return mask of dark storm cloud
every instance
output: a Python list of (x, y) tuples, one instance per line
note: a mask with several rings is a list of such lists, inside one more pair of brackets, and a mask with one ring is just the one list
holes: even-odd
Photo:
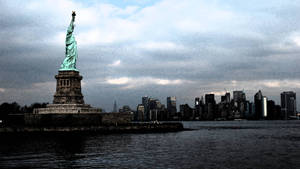
[[(55, 73), (57, 66), (57, 61), (55, 61), (60, 53), (56, 51), (61, 47), (54, 47), (46, 41), (52, 38), (55, 31), (47, 24), (46, 15), (42, 16), (35, 13), (27, 9), (22, 1), (15, 1), (11, 3), (8, 1), (1, 1), (0, 18), (0, 37), (1, 35), (0, 44), (0, 83), (2, 88), (8, 88), (25, 89), (29, 87), (34, 83), (48, 81), (50, 76), (52, 80), (52, 75), (48, 73)], [(62, 50), (61, 54), (63, 54)]]
[(29, 87), (33, 83), (48, 81), (50, 76), (52, 80), (53, 73), (57, 72), (58, 65), (57, 61), (57, 57), (51, 57), (55, 52), (50, 51), (49, 52), (53, 53), (48, 55), (43, 52), (39, 51), (41, 55), (36, 57), (30, 57), (30, 52), (26, 53), (24, 50), (19, 53), (14, 53), (13, 55), (6, 53), (0, 55), (0, 65), (1, 69), (0, 74), (0, 79), (1, 87), (8, 88), (25, 88)]

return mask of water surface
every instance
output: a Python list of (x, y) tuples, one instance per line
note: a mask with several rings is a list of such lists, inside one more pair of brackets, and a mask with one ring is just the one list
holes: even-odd
[(196, 130), (168, 133), (130, 134), (91, 134), (85, 135), (81, 134), (45, 135), (0, 136), (0, 168), (148, 168), (225, 168), (268, 168), (272, 169), (291, 168), (300, 168), (300, 121), (226, 121), (222, 122), (184, 122), (184, 126), (195, 129)]

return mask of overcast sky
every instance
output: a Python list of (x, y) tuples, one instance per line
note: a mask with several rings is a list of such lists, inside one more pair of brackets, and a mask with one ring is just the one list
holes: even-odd
[[(69, 0), (33, 1), (0, 0), (0, 103), (16, 101), (22, 105), (37, 102), (52, 102), (56, 83), (54, 76), (58, 73), (58, 69), (65, 56), (65, 34), (71, 19), (71, 11), (75, 10), (76, 14), (74, 35), (78, 46), (78, 54), (77, 67), (83, 77), (82, 90), (86, 103), (111, 111), (115, 99), (119, 108), (123, 105), (129, 105), (133, 110), (141, 101), (141, 97), (146, 95), (159, 99), (165, 104), (167, 96), (177, 96), (177, 104), (188, 103), (193, 106), (194, 97), (200, 97), (207, 93), (215, 93), (217, 102), (225, 91), (244, 90), (248, 99), (253, 102), (253, 95), (260, 89), (264, 95), (280, 104), (280, 92), (291, 90), (300, 93), (300, 0), (294, 0), (184, 0), (125, 0), (73, 1)], [(298, 111), (300, 104), (298, 100)]]

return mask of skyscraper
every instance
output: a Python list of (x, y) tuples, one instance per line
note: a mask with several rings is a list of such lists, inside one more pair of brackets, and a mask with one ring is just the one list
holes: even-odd
[(150, 119), (150, 114), (149, 116), (150, 112), (150, 107), (149, 100), (148, 96), (144, 96), (143, 98), (142, 96), (142, 104), (144, 107), (144, 120), (149, 121)]
[(181, 120), (193, 120), (193, 114), (194, 110), (187, 104), (184, 104), (180, 105), (180, 108)]
[(157, 103), (159, 102), (158, 100), (153, 98), (149, 98), (149, 119), (150, 121), (157, 120), (157, 115), (158, 107)]
[(162, 104), (161, 103), (158, 99), (150, 98), (149, 99), (149, 119), (150, 121), (161, 120), (166, 120), (166, 115), (165, 106)]
[(296, 93), (292, 91), (285, 91), (287, 92), (282, 92), (281, 95), (281, 109), (282, 115), (284, 119), (288, 119), (291, 116), (296, 116), (296, 110), (297, 112), (296, 108), (297, 104), (296, 103)]
[(167, 97), (167, 110), (169, 115), (168, 117), (172, 119), (176, 116), (177, 111), (176, 104), (176, 97), (174, 96), (170, 97)]
[(260, 119), (262, 116), (262, 112), (263, 108), (262, 106), (263, 96), (261, 91), (260, 90), (254, 95), (254, 99), (255, 109), (254, 119)]
[(193, 119), (198, 120), (203, 120), (204, 118), (204, 106), (205, 108), (204, 104), (203, 97), (202, 95), (201, 99), (198, 97), (195, 98), (195, 110), (193, 116), (194, 116)]
[(205, 108), (206, 120), (212, 120), (214, 119), (215, 109), (216, 109), (215, 106), (216, 105), (215, 98), (214, 94), (206, 94), (205, 97)]
[(233, 100), (234, 106), (236, 110), (234, 114), (234, 117), (237, 118), (244, 118), (245, 116), (245, 112), (247, 107), (246, 102), (246, 96), (244, 92), (245, 91), (233, 91)]
[(113, 112), (117, 112), (117, 105), (116, 100), (114, 101)]
[(144, 116), (145, 112), (144, 114), (145, 110), (144, 105), (143, 104), (139, 104), (137, 107), (137, 110), (135, 116), (135, 120), (138, 121), (144, 121)]
[(245, 101), (246, 99), (245, 93), (242, 91), (233, 91), (233, 100), (236, 101)]
[(268, 100), (266, 96), (263, 96), (262, 105), (262, 118), (265, 119), (266, 119), (268, 115), (267, 112), (268, 114), (267, 107)]
[(228, 92), (226, 92), (226, 94), (222, 96), (221, 97), (221, 103), (218, 104), (218, 109), (217, 113), (218, 111), (217, 115), (218, 117), (216, 118), (223, 119), (228, 119), (230, 115), (231, 108), (230, 103), (231, 102), (230, 97), (230, 93)]
[(205, 104), (212, 103), (216, 104), (215, 103), (215, 95), (213, 94), (205, 94)]
[(226, 103), (230, 103), (230, 93), (227, 92), (224, 96), (221, 96), (221, 102)]
[(201, 98), (197, 97), (195, 99), (195, 114), (192, 116), (194, 116), (193, 119), (194, 119), (198, 118), (199, 120), (201, 108), (200, 103), (200, 99)]
[(267, 111), (268, 111), (267, 115), (267, 119), (272, 120), (276, 120), (281, 119), (281, 106), (274, 104), (276, 103), (272, 100), (268, 100), (267, 105)]
[(249, 119), (253, 118), (252, 117), (252, 105), (253, 105), (250, 101), (246, 101), (245, 104), (245, 106), (246, 110), (245, 108), (244, 118)]

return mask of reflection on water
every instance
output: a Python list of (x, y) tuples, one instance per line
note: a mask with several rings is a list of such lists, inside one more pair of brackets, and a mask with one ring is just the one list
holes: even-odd
[(223, 122), (184, 122), (185, 127), (193, 128), (194, 130), (170, 133), (130, 134), (92, 135), (79, 133), (75, 134), (30, 135), (6, 136), (0, 135), (0, 168), (86, 168), (90, 167), (97, 168), (273, 168), (300, 168), (300, 121), (225, 121)]

